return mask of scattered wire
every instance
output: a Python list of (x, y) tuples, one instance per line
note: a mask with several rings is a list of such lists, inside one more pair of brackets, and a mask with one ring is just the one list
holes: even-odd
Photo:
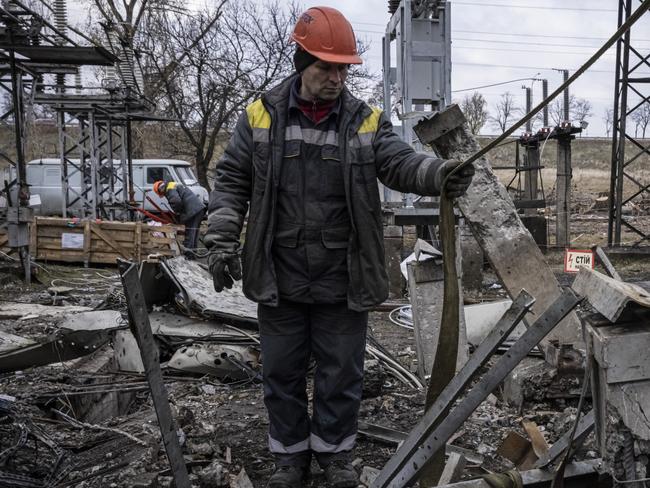
[(393, 309), (389, 314), (389, 320), (396, 325), (409, 330), (413, 330), (412, 308), (409, 304), (409, 306), (404, 306)]

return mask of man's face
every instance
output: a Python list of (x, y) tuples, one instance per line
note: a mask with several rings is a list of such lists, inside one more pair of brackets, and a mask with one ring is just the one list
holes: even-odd
[(320, 60), (308, 66), (301, 74), (302, 82), (300, 93), (303, 98), (310, 99), (319, 99), (327, 101), (335, 100), (340, 94), (342, 90), (348, 74), (348, 64), (328, 63)]

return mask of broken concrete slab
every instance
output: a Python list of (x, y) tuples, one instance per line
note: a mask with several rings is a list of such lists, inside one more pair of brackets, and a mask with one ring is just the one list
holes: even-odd
[[(90, 354), (102, 347), (110, 338), (110, 332), (122, 328), (126, 328), (126, 324), (122, 319), (120, 312), (110, 310), (98, 311), (92, 311), (85, 307), (77, 307), (83, 310), (76, 313), (70, 313), (57, 323), (58, 330), (45, 341), (40, 343), (33, 341), (31, 343), (21, 342), (19, 346), (10, 350), (3, 348), (0, 352), (0, 372), (14, 371), (37, 366), (63, 362)], [(69, 308), (67, 307), (46, 307), (49, 308)], [(48, 310), (45, 315), (51, 317)]]
[(608, 384), (635, 381), (650, 380), (650, 361), (644, 360), (650, 349), (650, 323), (646, 322), (639, 323), (617, 324), (596, 327), (588, 326), (587, 330), (591, 337), (592, 352), (600, 367), (604, 370), (605, 380)]
[(31, 318), (46, 317), (60, 317), (75, 313), (93, 310), (88, 307), (67, 305), (65, 306), (51, 306), (36, 304), (13, 302), (4, 302), (0, 308), (0, 319), (6, 319), (25, 320)]
[(184, 305), (188, 311), (194, 310), (207, 317), (219, 317), (225, 319), (234, 320), (243, 325), (247, 324), (252, 328), (257, 328), (257, 304), (244, 296), (241, 286), (241, 282), (236, 282), (231, 289), (225, 289), (220, 293), (214, 292), (212, 275), (196, 261), (188, 261), (183, 256), (163, 261), (160, 265), (167, 275), (174, 283), (183, 297)]
[[(444, 285), (442, 266), (434, 259), (428, 259), (424, 261), (412, 261), (407, 264), (409, 296), (412, 309), (416, 349), (418, 360), (418, 374), (421, 379), (427, 378), (431, 373), (435, 359), (435, 355), (439, 338), (442, 316)], [(466, 363), (468, 355), (467, 337), (465, 327), (462, 292), (459, 296), (459, 325), (458, 352), (456, 364), (457, 371)]]
[(5, 332), (0, 331), (0, 354), (10, 351), (29, 346), (36, 344), (36, 341), (26, 338)]
[(577, 293), (585, 297), (596, 310), (612, 322), (616, 322), (625, 311), (639, 307), (650, 308), (650, 282), (633, 284), (619, 281), (589, 268), (582, 267), (578, 273), (572, 287)]
[[(552, 304), (561, 294), (561, 287), (532, 236), (521, 220), (508, 191), (495, 175), (487, 158), (483, 157), (474, 162), (476, 173), (466, 194), (456, 200), (458, 206), (489, 261), (512, 298), (525, 288), (537, 301), (527, 321), (531, 324), (538, 315)], [(421, 141), (432, 146), (439, 156), (448, 159), (466, 160), (482, 148), (464, 123), (465, 118), (457, 105), (451, 105), (445, 110), (419, 122), (414, 129)], [(572, 312), (565, 320), (548, 335), (548, 340), (554, 339), (562, 343), (582, 344), (581, 326), (576, 314)]]
[(119, 311), (109, 310), (100, 310), (96, 311), (84, 311), (67, 316), (63, 320), (58, 323), (58, 328), (77, 331), (82, 330), (86, 331), (103, 330), (115, 330), (129, 327)]

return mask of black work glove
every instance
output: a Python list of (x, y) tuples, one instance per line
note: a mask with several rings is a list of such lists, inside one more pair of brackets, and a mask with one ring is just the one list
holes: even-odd
[(208, 257), (208, 262), (209, 270), (213, 277), (213, 284), (216, 292), (220, 292), (225, 288), (231, 289), (235, 280), (240, 280), (242, 277), (241, 265), (238, 251), (231, 251), (213, 250)]
[(445, 160), (439, 168), (436, 177), (437, 187), (442, 195), (443, 191), (450, 198), (456, 198), (462, 196), (467, 190), (470, 185), (475, 172), (473, 164), (465, 166), (449, 177), (444, 189), (442, 187), (444, 180), (449, 173), (462, 163), (460, 160)]

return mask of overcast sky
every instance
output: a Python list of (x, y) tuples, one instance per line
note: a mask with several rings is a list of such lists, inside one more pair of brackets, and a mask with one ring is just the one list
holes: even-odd
[[(524, 0), (497, 0), (484, 2), (479, 0), (452, 0), (452, 91), (529, 77), (548, 78), (550, 93), (562, 82), (562, 75), (553, 68), (574, 70), (584, 63), (617, 29), (617, 2), (613, 0), (547, 0), (543, 2)], [(367, 61), (374, 70), (381, 71), (381, 40), (390, 17), (387, 8), (388, 0), (368, 0), (353, 2), (349, 0), (320, 0), (321, 4), (334, 7), (342, 11), (352, 23), (358, 36), (372, 42)], [(593, 113), (586, 135), (604, 135), (604, 111), (613, 105), (615, 49), (611, 50), (572, 86), (572, 94), (589, 100), (593, 106)], [(521, 85), (533, 86), (534, 104), (541, 101), (541, 82), (529, 81), (478, 89), (487, 98), (491, 112), (503, 92), (511, 91), (520, 106), (525, 106), (525, 92)], [(647, 56), (650, 46), (650, 12), (632, 30), (634, 42), (644, 49)], [(465, 93), (456, 92), (453, 98), (460, 99)], [(486, 133), (495, 131), (488, 127)], [(643, 72), (650, 73), (650, 67)]]
[[(584, 63), (617, 29), (617, 2), (613, 0), (547, 0), (543, 2), (528, 0), (452, 0), (452, 92), (522, 78), (547, 78), (550, 93), (562, 82), (562, 75), (553, 68), (574, 70)], [(339, 9), (351, 22), (358, 37), (370, 42), (370, 49), (365, 58), (371, 69), (381, 75), (382, 37), (389, 19), (388, 0), (316, 0), (312, 3), (303, 1), (304, 6), (325, 5)], [(586, 135), (599, 136), (605, 133), (603, 117), (606, 109), (613, 106), (615, 51), (614, 47), (572, 86), (572, 94), (587, 99), (593, 104), (593, 113)], [(532, 81), (520, 82), (478, 89), (486, 97), (491, 113), (501, 94), (507, 91), (511, 92), (520, 106), (525, 106), (525, 93), (522, 84), (533, 87), (535, 105), (541, 100), (541, 83)], [(650, 13), (646, 13), (632, 30), (633, 42), (647, 55), (650, 48)], [(195, 8), (217, 0), (188, 0), (186, 4)], [(70, 1), (72, 11), (80, 9), (78, 2)], [(455, 92), (454, 99), (461, 99), (464, 92)], [(492, 127), (487, 126), (483, 133), (496, 132)], [(646, 66), (641, 72), (650, 75), (650, 68)]]

